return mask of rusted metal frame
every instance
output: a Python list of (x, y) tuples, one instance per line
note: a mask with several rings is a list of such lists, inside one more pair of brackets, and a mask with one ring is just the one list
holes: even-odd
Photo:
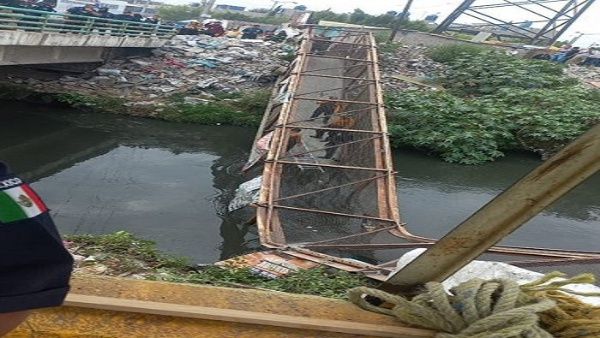
[(364, 244), (303, 244), (302, 247), (310, 249), (325, 249), (346, 250), (350, 251), (355, 250), (374, 250), (393, 249), (412, 248), (416, 248), (433, 245), (429, 243), (379, 243), (381, 244), (373, 243), (366, 243)]
[(369, 46), (360, 43), (344, 42), (340, 41), (330, 40), (325, 39), (311, 38), (311, 41), (326, 42), (330, 42), (333, 44), (337, 44), (361, 46)]
[[(387, 197), (386, 199), (391, 218), (396, 220), (399, 230), (403, 230), (400, 225), (401, 221), (398, 204), (393, 168), (393, 163), (391, 155), (391, 151), (388, 136), (382, 138), (383, 143), (382, 148), (385, 165), (388, 171), (388, 176), (386, 180), (387, 187)], [(380, 81), (379, 75), (378, 56), (376, 48), (375, 40), (372, 34), (369, 34), (369, 38), (372, 46), (370, 54), (370, 58), (373, 62), (372, 66), (373, 74), (375, 78), (376, 109), (379, 130), (385, 132), (387, 136), (387, 127), (386, 117), (384, 109), (383, 90)]]
[[(285, 238), (281, 231), (277, 231), (280, 238), (274, 241), (271, 235), (273, 208), (264, 209), (260, 207), (257, 211), (257, 222), (261, 244), (270, 247), (276, 247), (285, 244)], [(272, 203), (274, 193), (273, 188), (277, 174), (277, 163), (271, 163), (266, 161), (263, 173), (263, 181), (259, 196), (259, 203)], [(278, 147), (271, 147), (267, 155), (267, 160), (277, 159), (284, 143), (282, 139), (286, 130), (282, 128), (274, 130), (273, 140), (279, 141)], [(298, 71), (302, 71), (303, 67), (306, 62), (306, 49), (308, 46), (308, 40), (304, 40), (299, 49), (299, 60), (295, 66)], [(285, 125), (289, 117), (290, 106), (295, 102), (291, 100), (283, 103), (278, 120), (280, 124)], [(299, 77), (292, 71), (290, 74), (289, 86), (292, 96), (299, 84)], [(308, 34), (312, 33), (310, 27)]]
[(296, 98), (295, 96), (294, 100), (301, 100), (316, 101), (333, 102), (337, 102), (353, 104), (375, 105), (377, 105), (380, 103), (375, 103), (368, 101), (355, 101), (351, 100), (331, 99), (316, 98), (308, 97), (300, 97)]
[[(354, 271), (359, 271), (367, 269), (370, 270), (377, 270), (386, 272), (386, 273), (390, 271), (390, 269), (383, 268), (379, 268), (378, 266), (362, 262), (355, 260), (350, 260), (321, 253), (317, 252), (297, 246), (290, 246), (284, 253), (294, 256), (294, 252), (296, 252), (303, 255), (310, 256), (317, 258), (321, 258), (315, 262), (323, 264), (328, 265), (328, 262), (332, 262), (339, 263), (352, 268), (357, 269)], [(305, 259), (308, 257), (300, 257)], [(310, 259), (309, 257), (308, 260), (314, 261)]]
[(531, 34), (536, 34), (524, 29), (521, 31), (515, 30), (508, 27), (506, 26), (510, 25), (506, 22), (501, 20), (496, 19), (494, 19), (499, 21), (504, 24), (495, 23), (483, 18), (476, 16), (473, 14), (465, 11), (463, 14), (482, 21), (487, 23), (493, 26), (501, 27), (522, 37), (529, 38), (533, 38), (533, 36), (528, 36), (524, 31)]
[(318, 241), (303, 243), (297, 244), (301, 246), (310, 245), (328, 244), (329, 243), (333, 244), (339, 241), (349, 239), (370, 235), (384, 231), (387, 231), (396, 228), (396, 224), (391, 226), (383, 227), (375, 230), (364, 232), (363, 232), (356, 234), (339, 237), (333, 239)]
[(288, 196), (276, 199), (274, 202), (276, 202), (307, 196), (314, 194), (320, 193), (337, 189), (362, 183), (368, 182), (379, 178), (379, 176), (374, 176), (369, 178), (361, 180), (351, 182), (330, 187), (312, 191), (304, 193)]
[(323, 214), (342, 217), (360, 219), (366, 219), (384, 222), (392, 223), (396, 223), (395, 220), (376, 217), (370, 216), (351, 214), (330, 211), (324, 210), (304, 208), (288, 206), (276, 204), (270, 205), (266, 205), (256, 204), (260, 207), (270, 207), (295, 211), (313, 213)]
[(316, 69), (308, 70), (304, 71), (302, 74), (306, 74), (308, 73), (321, 71), (336, 70), (351, 68), (361, 66), (365, 66), (361, 64), (357, 64), (359, 65), (355, 65), (348, 67), (344, 66), (338, 67), (332, 67)]
[[(364, 74), (364, 73), (368, 72), (369, 68), (369, 65), (360, 65), (364, 67), (364, 69), (357, 75), (352, 77), (358, 78), (356, 79), (361, 79)], [(349, 83), (348, 87), (353, 87), (354, 85), (351, 80), (351, 83)], [(346, 72), (345, 71), (344, 76), (346, 76)], [(361, 81), (359, 80), (352, 80), (355, 81)], [(349, 69), (351, 67), (349, 67), (345, 69)]]
[(542, 17), (548, 20), (551, 20), (552, 18), (541, 14), (529, 8), (528, 8), (521, 4), (512, 2), (508, 0), (501, 0), (509, 4), (518, 7), (524, 10), (534, 14)]
[[(337, 88), (332, 88), (324, 90), (321, 90), (297, 94), (296, 97), (300, 97), (300, 96), (312, 94), (321, 93), (332, 91), (340, 90), (343, 89), (347, 89), (344, 87), (335, 87)], [(360, 84), (353, 86), (349, 87), (352, 88), (352, 89), (364, 86), (369, 86), (374, 84), (372, 83), (363, 83), (365, 84)]]
[[(353, 110), (337, 113), (333, 114), (332, 117), (335, 116), (345, 116), (350, 115), (371, 109), (370, 107), (364, 107), (366, 108), (361, 108)], [(292, 124), (305, 122), (309, 122), (320, 119), (324, 119), (323, 118), (322, 116), (319, 117), (311, 118), (303, 120), (298, 120), (290, 122), (288, 122), (288, 125)]]
[(320, 58), (324, 58), (335, 59), (351, 61), (356, 62), (360, 62), (371, 63), (372, 61), (365, 59), (352, 58), (337, 56), (322, 55), (310, 53), (309, 53), (305, 56), (309, 57)]
[(318, 74), (310, 74), (302, 73), (299, 75), (305, 76), (318, 77), (329, 78), (354, 80), (375, 81), (373, 80), (358, 78), (348, 77), (332, 75)]
[(600, 123), (568, 145), (479, 210), (441, 239), (433, 246), (389, 279), (381, 288), (393, 292), (407, 292), (428, 281), (442, 281), (477, 257), (520, 226), (582, 182), (600, 170)]
[(600, 258), (560, 258), (558, 259), (539, 260), (519, 261), (509, 261), (505, 263), (521, 267), (532, 267), (553, 265), (564, 264), (573, 264), (571, 263), (580, 264), (596, 264), (600, 263)]
[[(502, 24), (508, 25), (517, 24), (519, 23), (512, 23), (512, 24), (494, 17), (473, 9), (469, 10), (477, 14), (485, 17), (490, 19), (491, 20), (495, 20), (501, 23), (499, 24), (498, 24), (491, 22), (488, 23), (495, 25), (499, 25), (504, 28), (508, 30), (512, 31), (516, 33), (518, 31), (514, 31), (509, 29)], [(535, 33), (535, 32), (531, 30), (516, 26), (520, 29), (528, 33), (536, 34)], [(468, 15), (470, 14), (466, 13), (464, 13)], [(522, 32), (518, 34), (523, 34)], [(546, 21), (541, 21), (544, 22)]]
[[(349, 132), (359, 133), (374, 134), (386, 134), (383, 132), (367, 130), (352, 129), (336, 128), (319, 127), (303, 126), (295, 126), (291, 127), (287, 126), (285, 128), (296, 128), (314, 130), (336, 131)], [(274, 127), (276, 128), (284, 128), (284, 127), (280, 125), (276, 126)]]
[[(290, 155), (287, 155), (283, 157), (284, 159), (298, 156), (316, 152), (340, 147), (348, 145), (353, 144), (369, 141), (382, 137), (382, 135), (378, 135), (378, 136), (351, 141), (348, 142), (326, 147), (314, 149), (299, 153)], [(302, 128), (300, 127), (294, 127), (297, 128)]]
[(281, 164), (298, 165), (306, 166), (323, 167), (353, 170), (376, 171), (383, 172), (387, 171), (386, 169), (374, 168), (367, 167), (349, 166), (331, 164), (321, 163), (317, 163), (299, 162), (282, 160), (278, 160), (277, 163)]

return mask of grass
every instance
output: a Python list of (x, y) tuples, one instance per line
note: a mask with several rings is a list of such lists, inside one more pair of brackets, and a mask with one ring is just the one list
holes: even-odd
[(270, 94), (270, 90), (256, 90), (251, 92), (228, 94), (220, 94), (216, 96), (214, 101), (203, 104), (189, 104), (183, 103), (181, 97), (173, 97), (171, 105), (167, 108), (157, 114), (156, 117), (169, 121), (195, 123), (210, 125), (220, 124), (257, 127), (259, 125), (269, 100)]
[(185, 259), (164, 254), (157, 249), (154, 242), (137, 238), (131, 234), (123, 231), (104, 235), (70, 235), (65, 237), (71, 248), (77, 248), (76, 254), (94, 257), (94, 262), (107, 267), (106, 274), (119, 276), (135, 274), (149, 280), (201, 284), (230, 287), (236, 286), (265, 289), (294, 293), (307, 294), (333, 298), (345, 298), (347, 290), (358, 286), (373, 285), (373, 282), (362, 276), (343, 271), (320, 268), (308, 270), (301, 270), (286, 277), (272, 280), (254, 275), (248, 268), (226, 268), (211, 266), (200, 268), (191, 267)]

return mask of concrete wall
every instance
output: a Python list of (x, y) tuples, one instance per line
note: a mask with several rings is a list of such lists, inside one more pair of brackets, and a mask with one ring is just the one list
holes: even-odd
[(161, 47), (168, 40), (155, 37), (120, 37), (96, 34), (88, 35), (83, 35), (63, 33), (51, 33), (16, 31), (0, 31), (0, 66), (11, 65), (44, 64), (103, 62), (109, 51), (116, 49), (129, 49), (136, 50), (140, 48), (154, 48)]
[(103, 57), (105, 48), (101, 47), (56, 47), (34, 46), (0, 46), (0, 66), (11, 65), (43, 64), (64, 63), (74, 63), (103, 62)]
[(168, 40), (155, 37), (121, 37), (97, 34), (85, 35), (81, 34), (57, 33), (31, 32), (12, 30), (0, 31), (0, 46), (59, 46), (72, 47), (76, 46), (81, 47), (136, 47), (155, 48), (160, 47)]

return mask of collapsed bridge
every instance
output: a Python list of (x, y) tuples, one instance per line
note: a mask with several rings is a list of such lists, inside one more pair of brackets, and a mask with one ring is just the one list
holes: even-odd
[[(246, 169), (263, 164), (257, 207), (257, 224), (262, 245), (295, 257), (349, 271), (360, 272), (374, 279), (383, 280), (395, 269), (397, 258), (410, 249), (432, 246), (435, 240), (411, 234), (402, 221), (398, 207), (395, 176), (387, 130), (384, 102), (379, 77), (377, 49), (373, 35), (369, 31), (313, 26), (307, 29), (295, 59), (274, 88), (271, 101), (264, 116)], [(600, 253), (570, 251), (525, 247), (498, 247), (488, 249), (484, 259), (505, 261), (519, 266), (558, 265), (574, 262), (600, 262)]]

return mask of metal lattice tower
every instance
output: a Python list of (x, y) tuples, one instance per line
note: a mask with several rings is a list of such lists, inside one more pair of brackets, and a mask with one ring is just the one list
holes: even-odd
[[(471, 33), (488, 32), (500, 37), (520, 38), (533, 44), (548, 45), (554, 43), (596, 0), (465, 0), (435, 29), (435, 33), (450, 31), (466, 32)], [(520, 14), (527, 14), (528, 20), (512, 22), (506, 13), (501, 12), (508, 8), (512, 9), (510, 16), (514, 17)], [(463, 18), (476, 19), (478, 23), (470, 24), (456, 23), (456, 21)]]

